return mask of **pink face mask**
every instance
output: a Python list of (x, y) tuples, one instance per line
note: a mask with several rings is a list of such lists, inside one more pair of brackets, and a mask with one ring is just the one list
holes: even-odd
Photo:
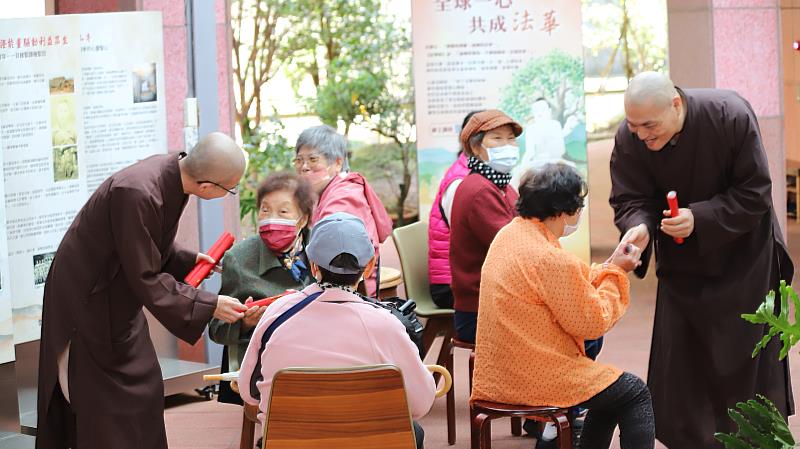
[(331, 178), (327, 168), (322, 168), (310, 171), (304, 174), (307, 180), (313, 185), (317, 185), (320, 183), (328, 181)]
[(259, 221), (258, 229), (261, 239), (271, 252), (278, 254), (285, 252), (295, 241), (298, 235), (297, 220), (283, 219), (267, 219)]

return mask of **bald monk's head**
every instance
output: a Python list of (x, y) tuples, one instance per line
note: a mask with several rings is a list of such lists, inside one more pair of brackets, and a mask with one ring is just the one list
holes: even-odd
[(234, 193), (245, 170), (246, 164), (244, 153), (234, 140), (222, 133), (214, 132), (202, 137), (188, 155), (180, 161), (184, 192), (188, 194), (193, 194), (204, 199), (210, 199), (222, 197), (228, 193)]
[(670, 79), (665, 75), (654, 72), (643, 72), (634, 77), (630, 82), (624, 96), (626, 118), (628, 129), (644, 142), (648, 149), (655, 151), (659, 151), (665, 147), (673, 137), (679, 133), (683, 126), (683, 121), (685, 117), (685, 110), (681, 96)]

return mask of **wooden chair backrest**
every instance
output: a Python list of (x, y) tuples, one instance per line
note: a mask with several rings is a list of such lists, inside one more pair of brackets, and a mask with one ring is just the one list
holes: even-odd
[(381, 448), (388, 449), (415, 449), (415, 440), (402, 377), (399, 369), (391, 365), (370, 366), (335, 369), (289, 368), (279, 371), (274, 377), (271, 390), (268, 414), (264, 428), (264, 449), (325, 449), (338, 448), (363, 449)]

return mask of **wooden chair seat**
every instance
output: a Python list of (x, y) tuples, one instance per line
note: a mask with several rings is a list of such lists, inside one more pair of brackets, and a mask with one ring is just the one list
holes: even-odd
[(572, 449), (572, 440), (571, 425), (569, 419), (569, 410), (565, 408), (542, 406), (529, 406), (499, 403), (487, 401), (476, 400), (470, 402), (471, 428), (471, 449), (491, 449), (491, 420), (504, 417), (510, 417), (520, 419), (533, 419), (539, 421), (550, 421), (555, 422), (558, 434), (559, 449)]

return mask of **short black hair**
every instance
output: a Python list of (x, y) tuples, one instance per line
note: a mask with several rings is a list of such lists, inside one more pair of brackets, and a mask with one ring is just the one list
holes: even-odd
[(332, 259), (329, 264), (334, 267), (341, 268), (345, 268), (351, 270), (358, 270), (359, 272), (355, 274), (341, 274), (332, 272), (320, 266), (319, 267), (321, 274), (321, 282), (328, 283), (339, 286), (352, 286), (358, 283), (364, 271), (364, 267), (359, 267), (356, 257), (348, 253), (341, 253)]
[(530, 169), (522, 176), (519, 187), (519, 198), (516, 205), (519, 215), (524, 218), (535, 218), (543, 220), (565, 213), (571, 216), (584, 206), (584, 199), (589, 191), (586, 183), (576, 169), (564, 164), (547, 164), (538, 170)]

